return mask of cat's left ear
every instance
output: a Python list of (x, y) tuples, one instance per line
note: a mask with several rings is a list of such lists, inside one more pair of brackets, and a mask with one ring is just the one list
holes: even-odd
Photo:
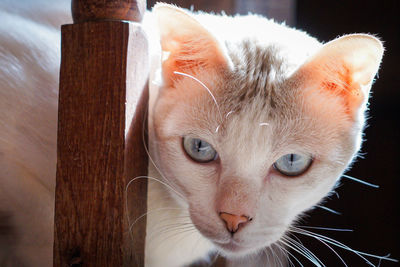
[(310, 87), (318, 88), (342, 98), (348, 112), (352, 116), (364, 101), (365, 102), (368, 96), (371, 85), (378, 70), (383, 54), (384, 49), (382, 43), (376, 38), (370, 35), (362, 34), (353, 34), (338, 38), (326, 44), (307, 62), (296, 72), (306, 79), (305, 83), (310, 83)]
[(193, 74), (200, 69), (205, 69), (211, 73), (220, 71), (230, 67), (230, 61), (226, 54), (225, 50), (214, 36), (190, 14), (184, 10), (172, 5), (159, 3), (155, 5), (153, 11), (157, 17), (160, 34), (160, 38), (163, 57), (162, 67), (164, 82), (170, 84), (182, 77), (173, 73), (175, 72), (181, 72), (189, 74)]

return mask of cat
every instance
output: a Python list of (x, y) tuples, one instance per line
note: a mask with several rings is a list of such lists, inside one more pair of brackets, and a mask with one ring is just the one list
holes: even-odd
[(173, 188), (171, 197), (162, 184), (153, 180), (149, 181), (149, 193), (170, 201), (148, 201), (148, 237), (145, 250), (152, 252), (145, 259), (150, 266), (183, 266), (201, 258), (212, 249), (240, 266), (275, 266), (285, 261), (285, 247), (296, 248), (285, 233), (302, 231), (292, 226), (301, 215), (318, 203), (330, 192), (354, 158), (361, 145), (364, 116), (370, 88), (379, 67), (383, 53), (382, 42), (370, 35), (360, 34), (346, 35), (324, 44), (304, 33), (255, 15), (229, 17), (199, 13), (195, 14), (168, 5), (158, 4), (153, 11), (159, 22), (160, 40), (163, 56), (157, 84), (151, 90), (149, 125), (150, 154), (155, 163), (149, 174)]
[[(212, 261), (213, 253), (227, 257), (229, 266), (276, 266), (285, 264), (288, 250), (297, 248), (286, 233), (303, 231), (294, 225), (299, 218), (329, 194), (353, 160), (361, 146), (366, 107), (370, 89), (380, 65), (384, 49), (380, 40), (368, 34), (346, 35), (324, 44), (304, 32), (279, 24), (257, 15), (233, 16), (196, 13), (166, 4), (157, 4), (151, 12), (146, 13), (143, 24), (149, 38), (151, 55), (150, 94), (148, 121), (149, 139), (149, 183), (145, 266), (185, 266), (204, 259)], [(60, 46), (59, 25), (71, 22), (67, 5), (54, 4), (41, 9), (42, 4), (14, 3), (4, 1), (0, 6), (2, 21), (0, 25), (0, 131), (0, 266), (48, 266), (52, 265), (53, 216), (56, 152), (57, 98)], [(134, 228), (136, 218), (130, 218)]]

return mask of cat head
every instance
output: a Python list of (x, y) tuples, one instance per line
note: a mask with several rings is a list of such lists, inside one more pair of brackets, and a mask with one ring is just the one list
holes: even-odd
[[(157, 164), (169, 184), (184, 196), (185, 203), (193, 223), (199, 231), (216, 245), (223, 254), (235, 256), (242, 256), (264, 248), (281, 239), (296, 219), (305, 211), (311, 208), (327, 195), (351, 162), (360, 147), (366, 105), (370, 88), (379, 66), (383, 52), (382, 43), (373, 36), (362, 34), (346, 35), (323, 45), (307, 35), (270, 22), (265, 19), (250, 17), (246, 19), (259, 24), (248, 27), (259, 27), (259, 36), (221, 40), (194, 17), (185, 11), (172, 6), (162, 4), (155, 7), (155, 12), (159, 22), (161, 45), (164, 56), (162, 63), (162, 82), (152, 111), (153, 153)], [(226, 18), (220, 18), (221, 24), (224, 20), (246, 22), (245, 18)], [(270, 29), (284, 36), (266, 36)], [(226, 31), (235, 31), (234, 24), (229, 25)]]

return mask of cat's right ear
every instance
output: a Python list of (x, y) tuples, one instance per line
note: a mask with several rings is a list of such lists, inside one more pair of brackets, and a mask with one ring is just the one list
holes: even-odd
[(362, 104), (367, 101), (370, 88), (376, 74), (379, 68), (384, 49), (382, 44), (378, 39), (373, 36), (365, 34), (353, 34), (338, 38), (326, 44), (308, 61), (297, 71), (297, 77), (302, 77), (306, 87), (311, 88), (311, 93), (315, 89), (331, 94), (341, 100), (348, 114), (354, 118)]
[(215, 37), (193, 17), (188, 13), (181, 9), (172, 5), (164, 4), (159, 3), (155, 5), (153, 11), (157, 17), (160, 36), (161, 46), (163, 54), (162, 70), (164, 83), (171, 85), (175, 81), (183, 77), (174, 73), (179, 72), (194, 75), (201, 69), (205, 69), (209, 72), (217, 72), (230, 67), (230, 61), (227, 56), (226, 52)]

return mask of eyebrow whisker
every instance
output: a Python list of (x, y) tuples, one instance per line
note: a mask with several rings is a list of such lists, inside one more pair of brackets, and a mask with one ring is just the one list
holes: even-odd
[(221, 122), (223, 122), (223, 118), (218, 104), (215, 97), (214, 96), (211, 91), (205, 84), (195, 77), (191, 75), (184, 73), (176, 71), (175, 71), (172, 73), (179, 75), (180, 75), (191, 78), (192, 79), (199, 83), (201, 86), (205, 88), (212, 98), (216, 106), (220, 116)]

